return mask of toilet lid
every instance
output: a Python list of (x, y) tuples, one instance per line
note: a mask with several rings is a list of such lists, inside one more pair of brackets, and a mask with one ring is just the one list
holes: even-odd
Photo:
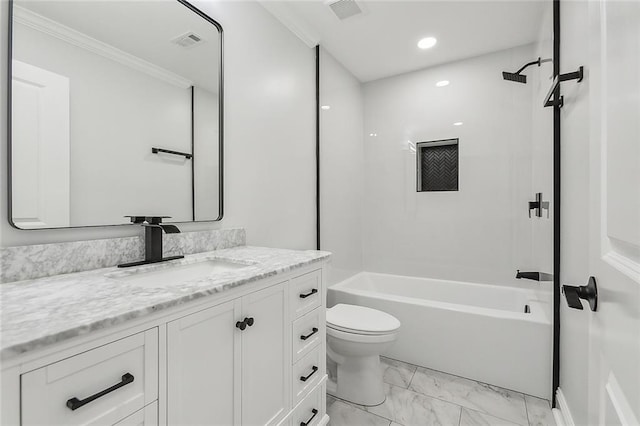
[(399, 320), (391, 315), (381, 311), (361, 306), (344, 304), (338, 304), (326, 311), (326, 319), (327, 327), (348, 332), (360, 334), (382, 334), (394, 332), (399, 328), (401, 324)]

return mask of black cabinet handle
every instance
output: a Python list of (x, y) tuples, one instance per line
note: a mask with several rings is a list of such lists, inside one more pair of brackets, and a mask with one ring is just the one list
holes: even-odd
[(66, 401), (66, 406), (73, 411), (101, 397), (126, 385), (134, 381), (134, 377), (131, 373), (126, 373), (121, 377), (121, 382), (93, 395), (82, 400), (77, 399), (79, 398), (74, 397)]
[(306, 335), (301, 335), (300, 338), (302, 341), (306, 340), (315, 334), (319, 331), (318, 328), (314, 327), (312, 328), (312, 332)]
[(313, 365), (312, 370), (307, 376), (301, 376), (300, 379), (301, 381), (305, 382), (318, 371), (318, 367)]
[(245, 330), (247, 326), (251, 327), (254, 323), (255, 322), (253, 317), (246, 317), (241, 321), (237, 321), (236, 323), (236, 327), (243, 331)]
[(300, 294), (299, 297), (302, 299), (304, 299), (312, 295), (317, 293), (318, 291), (318, 290), (314, 288), (308, 293), (304, 294)]
[(302, 422), (301, 421), (300, 426), (308, 426), (312, 421), (314, 419), (318, 412), (318, 410), (314, 408), (313, 410), (312, 408), (312, 413), (313, 413), (311, 417), (305, 422)]
[(244, 321), (237, 321), (236, 323), (236, 327), (243, 331), (246, 329), (247, 325), (246, 320), (242, 320)]

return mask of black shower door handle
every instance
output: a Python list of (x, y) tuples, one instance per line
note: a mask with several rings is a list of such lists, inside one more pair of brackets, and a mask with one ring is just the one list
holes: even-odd
[(591, 311), (597, 311), (598, 297), (597, 286), (595, 277), (591, 276), (588, 281), (587, 285), (583, 286), (577, 286), (563, 285), (562, 289), (569, 307), (575, 309), (584, 310), (580, 299), (586, 300), (589, 304)]

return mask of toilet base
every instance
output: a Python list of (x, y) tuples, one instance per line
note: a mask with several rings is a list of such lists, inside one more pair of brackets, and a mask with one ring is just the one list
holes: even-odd
[(385, 400), (384, 386), (382, 374), (380, 367), (380, 360), (378, 355), (373, 356), (357, 357), (348, 357), (343, 364), (337, 364), (337, 379), (335, 386), (328, 386), (328, 392), (339, 398), (359, 405), (370, 406), (374, 406), (382, 404)]

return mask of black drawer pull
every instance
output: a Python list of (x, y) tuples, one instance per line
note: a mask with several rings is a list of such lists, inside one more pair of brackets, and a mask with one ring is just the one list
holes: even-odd
[(312, 328), (312, 332), (306, 335), (301, 335), (300, 338), (302, 341), (306, 340), (312, 336), (319, 331), (318, 328), (314, 327)]
[(101, 397), (126, 385), (134, 381), (134, 377), (131, 373), (126, 373), (121, 377), (121, 382), (108, 388), (85, 399), (81, 400), (75, 397), (74, 397), (66, 401), (66, 406), (73, 411)]
[(312, 370), (307, 376), (301, 376), (300, 379), (301, 381), (305, 382), (318, 371), (318, 367), (313, 365)]
[(317, 293), (318, 291), (318, 290), (314, 288), (308, 293), (304, 294), (300, 294), (299, 297), (302, 299), (304, 299), (312, 295)]
[(314, 408), (313, 410), (312, 408), (312, 413), (313, 413), (311, 417), (305, 422), (302, 422), (301, 421), (300, 426), (308, 426), (312, 421), (314, 419), (318, 412), (318, 410)]

